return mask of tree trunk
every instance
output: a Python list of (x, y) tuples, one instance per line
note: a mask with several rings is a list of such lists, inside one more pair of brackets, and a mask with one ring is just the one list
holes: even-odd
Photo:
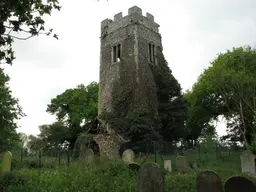
[(243, 111), (243, 107), (241, 99), (239, 105), (240, 103), (240, 116), (243, 128), (244, 128), (243, 131), (240, 127), (240, 131), (241, 131), (245, 146), (247, 150), (249, 150), (249, 146), (246, 136), (247, 129), (244, 118)]

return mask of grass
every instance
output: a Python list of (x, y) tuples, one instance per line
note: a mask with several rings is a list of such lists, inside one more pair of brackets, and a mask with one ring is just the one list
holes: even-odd
[[(68, 191), (77, 192), (100, 192), (104, 191), (109, 192), (136, 192), (136, 173), (128, 168), (123, 162), (102, 160), (97, 159), (96, 164), (92, 166), (88, 166), (82, 162), (72, 162), (69, 167), (63, 166), (54, 168), (44, 167), (39, 169), (37, 168), (26, 168), (14, 170), (11, 175), (7, 175), (0, 181), (0, 190), (14, 192), (70, 192)], [(220, 177), (224, 183), (230, 176), (237, 175), (243, 175), (241, 172), (239, 154), (230, 154), (232, 155), (223, 154), (216, 159), (216, 153), (207, 154), (201, 155), (201, 160), (199, 160), (197, 154), (189, 154), (189, 163), (191, 164), (195, 162), (198, 164), (198, 169), (194, 169), (187, 173), (179, 173), (175, 171), (175, 156), (162, 156), (164, 157), (157, 156), (157, 162), (163, 168), (163, 163), (162, 159), (171, 159), (173, 163), (173, 168), (174, 172), (165, 175), (165, 188), (167, 192), (195, 192), (196, 177), (202, 170), (211, 170), (216, 172)], [(136, 158), (136, 162), (139, 164), (145, 160), (145, 156), (140, 158)], [(154, 162), (154, 156), (149, 156), (145, 162)], [(250, 179), (256, 179), (251, 177)]]

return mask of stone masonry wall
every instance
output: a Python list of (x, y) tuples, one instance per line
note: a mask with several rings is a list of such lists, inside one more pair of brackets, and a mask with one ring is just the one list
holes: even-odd
[[(157, 50), (162, 50), (161, 36), (158, 32), (159, 25), (155, 23), (153, 15), (147, 13), (145, 18), (142, 14), (142, 10), (136, 6), (129, 9), (127, 16), (123, 17), (121, 12), (114, 16), (114, 21), (107, 19), (101, 22), (101, 51), (100, 72), (99, 95), (99, 115), (104, 109), (111, 110), (113, 98), (112, 92), (118, 90), (113, 90), (114, 83), (123, 78), (127, 78), (126, 83), (119, 86), (134, 86), (134, 99), (131, 101), (130, 110), (133, 110), (137, 108), (146, 108), (155, 111), (157, 114), (157, 103), (156, 88), (152, 72), (149, 65), (149, 59), (148, 44), (153, 42)], [(112, 63), (112, 47), (120, 43), (122, 47), (121, 52), (121, 59), (123, 62)], [(121, 65), (125, 71), (125, 75), (120, 76), (120, 69)], [(115, 89), (119, 88), (114, 87)], [(156, 60), (155, 64), (157, 64)]]

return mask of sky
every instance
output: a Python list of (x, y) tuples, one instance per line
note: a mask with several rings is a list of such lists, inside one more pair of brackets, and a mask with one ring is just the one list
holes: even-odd
[[(82, 83), (86, 85), (94, 81), (98, 82), (99, 78), (100, 46), (100, 25), (101, 21), (107, 18), (113, 19), (113, 17), (116, 13), (123, 12), (123, 15), (127, 15), (129, 8), (135, 5), (141, 8), (144, 16), (148, 12), (154, 15), (156, 21), (160, 26), (159, 31), (162, 36), (163, 52), (175, 77), (179, 82), (183, 90), (190, 89), (197, 80), (198, 76), (209, 66), (211, 61), (220, 53), (232, 48), (247, 45), (256, 46), (256, 0), (156, 0), (71, 0), (60, 0), (62, 8), (60, 12), (55, 11), (52, 15), (46, 17), (46, 27), (51, 28), (59, 35), (59, 40), (50, 37), (42, 36), (37, 37), (24, 41), (18, 41), (14, 43), (14, 47), (16, 58), (12, 66), (5, 66), (5, 70), (11, 78), (9, 85), (13, 93), (13, 96), (19, 99), (24, 112), (27, 116), (18, 121), (19, 127), (17, 131), (35, 135), (39, 133), (38, 125), (49, 124), (55, 121), (55, 117), (46, 112), (47, 104), (49, 104), (51, 99), (64, 92), (66, 89), (73, 88)], [(225, 123), (219, 122), (217, 128), (218, 134), (221, 135), (225, 134)]]

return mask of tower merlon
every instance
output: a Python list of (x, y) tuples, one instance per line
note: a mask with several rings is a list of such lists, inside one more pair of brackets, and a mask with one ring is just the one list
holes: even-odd
[(101, 34), (102, 32), (106, 33), (110, 33), (115, 31), (121, 28), (125, 27), (129, 25), (135, 24), (139, 24), (144, 26), (148, 28), (154, 32), (158, 33), (159, 24), (158, 24), (154, 21), (154, 17), (152, 14), (148, 13), (146, 13), (146, 16), (143, 16), (142, 13), (142, 9), (136, 6), (134, 6), (128, 9), (128, 15), (124, 16), (123, 16), (122, 12), (119, 13), (114, 15), (114, 20), (108, 19), (103, 20), (101, 23)]
[(130, 15), (137, 14), (142, 16), (142, 9), (136, 6), (134, 6), (128, 9), (128, 15)]

